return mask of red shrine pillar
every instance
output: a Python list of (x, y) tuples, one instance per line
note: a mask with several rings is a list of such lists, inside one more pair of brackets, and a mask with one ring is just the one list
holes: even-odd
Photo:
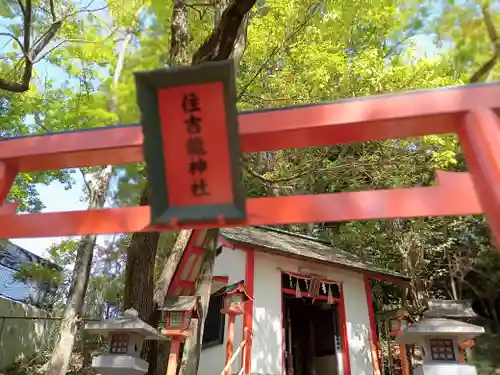
[(16, 172), (10, 168), (8, 168), (5, 162), (0, 161), (0, 214), (4, 213), (9, 214), (15, 213), (17, 205), (13, 203), (6, 202), (7, 197), (16, 176)]
[[(231, 311), (228, 315), (228, 327), (227, 336), (228, 334), (226, 345), (226, 354), (225, 363), (228, 364), (231, 359), (232, 356), (234, 351), (234, 333), (236, 313), (232, 312)], [(232, 371), (232, 366), (229, 366), (227, 370), (226, 375), (231, 375)]]
[(487, 108), (482, 108), (470, 112), (465, 117), (464, 121), (460, 124), (457, 131), (461, 146), (463, 152), (474, 183), (477, 194), (485, 215), (488, 220), (493, 236), (496, 242), (497, 249), (500, 253), (500, 120), (498, 115), (493, 109)]

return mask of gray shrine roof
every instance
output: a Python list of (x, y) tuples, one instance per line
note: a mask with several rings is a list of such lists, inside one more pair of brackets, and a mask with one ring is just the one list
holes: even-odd
[(221, 229), (220, 234), (231, 243), (250, 246), (260, 251), (292, 258), (337, 266), (354, 271), (367, 271), (373, 274), (386, 275), (398, 278), (404, 280), (409, 280), (409, 277), (395, 271), (390, 270), (379, 265), (374, 262), (359, 259), (358, 257), (345, 251), (333, 247), (312, 238), (272, 228), (254, 227), (239, 227)]

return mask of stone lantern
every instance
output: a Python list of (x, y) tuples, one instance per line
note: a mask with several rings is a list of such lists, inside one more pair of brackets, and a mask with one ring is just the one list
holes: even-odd
[(243, 312), (243, 307), (246, 302), (252, 299), (245, 287), (243, 280), (238, 282), (230, 285), (228, 285), (216, 292), (216, 295), (224, 295), (224, 305), (220, 312), (227, 314), (241, 315)]
[(92, 334), (107, 336), (107, 349), (106, 354), (93, 358), (92, 362), (92, 366), (99, 374), (106, 375), (139, 375), (147, 373), (149, 363), (139, 358), (144, 340), (165, 340), (165, 337), (160, 334), (151, 326), (139, 319), (137, 310), (129, 309), (124, 312), (123, 318), (105, 320), (100, 322), (94, 322), (86, 324), (85, 330)]
[[(457, 300), (453, 301), (445, 300), (427, 300), (427, 309), (423, 314), (424, 318), (442, 318), (453, 319), (469, 323), (473, 323), (473, 321), (477, 316), (472, 307), (470, 300)], [(471, 339), (460, 343), (459, 359), (460, 363), (465, 363), (469, 349), (475, 344), (475, 340)]]
[(414, 344), (420, 346), (423, 354), (423, 363), (414, 369), (414, 375), (477, 375), (475, 367), (465, 364), (459, 362), (459, 347), (460, 343), (474, 338), (484, 332), (485, 328), (456, 320), (441, 318), (426, 318), (411, 325), (405, 330), (396, 336), (396, 342), (400, 344)]

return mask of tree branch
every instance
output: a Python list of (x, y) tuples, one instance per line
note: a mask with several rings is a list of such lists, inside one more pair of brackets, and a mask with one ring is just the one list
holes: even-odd
[[(30, 49), (30, 36), (31, 32), (32, 10), (32, 4), (31, 0), (26, 0), (26, 6), (23, 13), (24, 14), (23, 21), (24, 42), (23, 45), (25, 53), (27, 54)], [(18, 4), (21, 4), (20, 0)]]
[(500, 56), (500, 43), (496, 29), (487, 5), (485, 5), (481, 7), (483, 18), (488, 34), (489, 37), (493, 45), (496, 54)]
[(469, 84), (474, 83), (476, 83), (482, 80), (482, 78), (490, 72), (496, 64), (497, 59), (497, 55), (495, 53), (495, 55), (482, 65), (470, 78), (468, 82)]
[(19, 6), (21, 9), (21, 10), (23, 17), (24, 18), (26, 14), (26, 11), (23, 5), (21, 0), (19, 0), (17, 1)]
[[(53, 21), (50, 25), (47, 30), (34, 41), (33, 46), (31, 45), (32, 23), (32, 0), (26, 0), (25, 7), (20, 0), (17, 0), (23, 16), (23, 41), (22, 46), (18, 39), (12, 36), (21, 47), (24, 56), (21, 61), (24, 62), (24, 68), (20, 82), (10, 81), (0, 77), (0, 89), (11, 92), (20, 93), (28, 91), (33, 73), (33, 67), (39, 55), (55, 37), (60, 29), (63, 23), (70, 15), (67, 15), (58, 20), (53, 0), (49, 0), (49, 12)], [(58, 46), (62, 45), (62, 42), (57, 45)]]
[(57, 16), (56, 15), (54, 2), (53, 0), (49, 0), (49, 9), (52, 19), (53, 23), (54, 22), (57, 20)]
[[(354, 163), (340, 164), (349, 149), (349, 144), (343, 145), (343, 146), (334, 162), (335, 165), (328, 168), (319, 168), (313, 163), (311, 163), (300, 171), (291, 176), (273, 179), (268, 178), (258, 173), (249, 165), (251, 161), (243, 157), (242, 166), (247, 173), (256, 178), (266, 185), (271, 185), (279, 183), (288, 182), (296, 179), (308, 174), (317, 173), (328, 174), (340, 169), (351, 167), (351, 168), (355, 165), (362, 166), (362, 163)], [(322, 160), (326, 157), (328, 152), (326, 152), (318, 156), (316, 160)], [(367, 167), (370, 164), (366, 164)]]
[(488, 5), (482, 5), (481, 8), (484, 23), (489, 37), (493, 45), (494, 51), (494, 55), (486, 62), (475, 72), (469, 80), (469, 83), (474, 83), (478, 82), (492, 70), (496, 64), (497, 60), (500, 55), (500, 41), (493, 21), (490, 13)]
[(266, 184), (271, 184), (291, 181), (301, 177), (311, 172), (315, 168), (307, 168), (289, 177), (280, 178), (274, 179), (269, 179), (261, 175), (255, 171), (249, 166), (245, 164), (244, 168), (249, 174), (258, 179), (262, 182)]
[(26, 6), (24, 7), (20, 1), (18, 1), (23, 17), (23, 41), (22, 46), (24, 64), (24, 68), (21, 83), (13, 82), (0, 78), (0, 89), (12, 92), (16, 92), (20, 93), (29, 90), (29, 85), (32, 75), (33, 62), (32, 61), (29, 54), (30, 46), (31, 22), (32, 16), (32, 4), (31, 0), (26, 0)]
[(47, 31), (43, 34), (34, 42), (33, 50), (28, 54), (33, 62), (36, 59), (40, 53), (50, 42), (56, 35), (62, 25), (63, 20), (57, 20), (50, 25)]
[(286, 36), (282, 43), (275, 46), (268, 55), (252, 78), (244, 85), (238, 96), (238, 101), (244, 95), (250, 86), (255, 80), (260, 75), (267, 65), (275, 55), (279, 52), (283, 45), (287, 45), (289, 41), (293, 39), (307, 24), (311, 19), (315, 12), (319, 7), (320, 0), (311, 6), (308, 11), (306, 16), (304, 18), (295, 29)]
[(24, 70), (22, 76), (21, 83), (13, 82), (0, 78), (0, 88), (7, 91), (20, 93), (29, 90), (29, 87), (33, 71), (33, 62), (42, 49), (46, 46), (55, 35), (55, 34), (59, 29), (61, 25), (55, 26), (58, 23), (53, 23), (45, 35), (46, 37), (40, 40), (40, 43), (37, 47), (36, 43), (33, 51), (31, 51), (31, 33), (32, 11), (32, 0), (26, 0), (26, 6), (22, 6), (22, 2), (18, 1), (20, 7), (23, 14), (23, 38), (22, 49), (24, 56), (23, 58), (24, 62)]
[(25, 54), (24, 49), (23, 43), (14, 35), (10, 33), (0, 33), (0, 36), (10, 37), (12, 39), (16, 42), (21, 49), (22, 53)]
[(188, 9), (183, 0), (174, 0), (173, 3), (171, 27), (171, 40), (169, 62), (169, 66), (184, 65), (189, 64), (188, 52), (189, 34), (188, 13)]
[(219, 61), (228, 59), (233, 52), (239, 33), (240, 27), (244, 19), (247, 14), (255, 4), (257, 0), (234, 0), (224, 11), (217, 26), (211, 34), (193, 55), (192, 64), (195, 65), (200, 64), (206, 61)]

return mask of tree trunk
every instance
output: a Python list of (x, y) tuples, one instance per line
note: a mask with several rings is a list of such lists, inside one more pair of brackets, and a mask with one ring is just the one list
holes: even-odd
[(187, 338), (184, 345), (179, 375), (197, 375), (201, 353), (202, 336), (210, 299), (214, 264), (216, 255), (217, 241), (219, 233), (219, 229), (210, 229), (207, 234), (203, 256), (200, 274), (197, 281), (196, 290), (196, 295), (201, 296), (201, 313), (199, 319), (193, 319), (190, 326), (194, 335)]
[[(159, 233), (134, 233), (127, 251), (127, 261), (125, 277), (124, 309), (134, 307), (139, 313), (142, 318), (155, 327), (159, 318), (154, 309), (154, 303), (158, 301), (162, 302), (161, 295), (166, 295), (173, 274), (169, 271), (161, 279), (162, 287), (155, 290), (155, 296), (153, 301), (154, 267), (159, 237)], [(246, 22), (246, 16), (257, 0), (232, 0), (221, 15), (219, 23), (195, 54), (191, 62), (195, 64), (205, 61), (215, 61), (228, 59), (232, 55), (234, 43), (239, 43), (239, 54), (245, 50), (240, 46), (246, 43), (246, 39), (241, 33), (242, 28), (241, 24)], [(173, 4), (171, 30), (171, 41), (168, 66), (184, 65), (189, 63), (188, 58), (189, 27), (188, 20), (188, 8), (185, 2), (181, 0), (174, 0)], [(155, 342), (150, 342), (144, 347), (142, 356), (148, 360), (149, 366), (148, 375), (156, 374), (158, 347)], [(147, 185), (141, 195), (140, 204), (146, 206), (149, 202), (149, 190)], [(175, 258), (171, 260), (167, 260), (167, 264), (173, 265), (177, 263)], [(178, 237), (187, 236), (187, 231), (181, 231)], [(177, 257), (178, 252), (172, 252), (171, 256)], [(240, 56), (234, 56), (237, 61)]]
[(494, 298), (488, 298), (487, 300), (488, 304), (487, 305), (490, 312), (490, 315), (492, 319), (492, 329), (495, 333), (499, 333), (500, 331), (500, 323), (496, 308), (496, 306)]
[(167, 295), (172, 279), (186, 249), (194, 230), (181, 230), (172, 249), (165, 261), (161, 275), (155, 286), (153, 298), (154, 305), (161, 307), (163, 306), (164, 300)]
[[(139, 313), (140, 317), (151, 325), (156, 326), (160, 316), (154, 307), (156, 302), (163, 303), (160, 297), (154, 300), (153, 294), (157, 294), (154, 288), (154, 270), (157, 248), (160, 236), (156, 231), (148, 233), (134, 233), (127, 251), (125, 279), (124, 309), (134, 307)], [(189, 62), (187, 48), (189, 40), (188, 19), (188, 9), (183, 0), (174, 0), (172, 13), (170, 57), (167, 65), (171, 66), (187, 64)], [(156, 374), (158, 351), (158, 343), (153, 341), (147, 341), (143, 347), (141, 356), (149, 362), (148, 375)], [(172, 273), (162, 274), (160, 280), (165, 296), (176, 268), (175, 259), (171, 260), (167, 258), (166, 263), (175, 266)], [(140, 205), (149, 205), (149, 188), (147, 184), (141, 195)], [(187, 236), (189, 231), (180, 231), (179, 238)], [(178, 254), (173, 251), (169, 258)]]
[[(160, 318), (153, 313), (154, 269), (156, 256), (156, 252), (160, 236), (159, 232), (139, 232), (132, 235), (131, 241), (127, 250), (125, 276), (125, 286), (123, 310), (133, 308), (137, 310), (141, 319), (154, 326), (156, 326), (154, 321)], [(157, 343), (154, 341), (146, 341), (142, 350), (141, 357), (149, 361), (149, 374), (154, 374), (156, 371)], [(140, 205), (147, 205), (149, 201), (147, 186), (141, 197)]]
[[(78, 247), (72, 281), (59, 332), (59, 338), (54, 348), (51, 359), (47, 366), (46, 375), (65, 375), (68, 370), (74, 346), (76, 334), (78, 330), (78, 325), (80, 322), (91, 270), (94, 249), (97, 239), (97, 235), (87, 235), (81, 239)], [(98, 209), (104, 207), (113, 170), (112, 164), (103, 168), (99, 173), (93, 176), (93, 180), (87, 184), (89, 195), (89, 204), (88, 209)], [(128, 33), (123, 42), (118, 57), (113, 76), (113, 87), (112, 96), (109, 105), (110, 112), (117, 114), (117, 92), (119, 80), (123, 69), (126, 52), (133, 36), (133, 33)]]
[[(153, 308), (154, 273), (154, 269), (157, 247), (160, 236), (158, 232), (140, 232), (133, 234), (127, 251), (125, 275), (125, 286), (123, 310), (133, 308), (137, 310), (141, 319), (147, 320)], [(149, 201), (146, 190), (142, 196), (140, 201), (140, 205), (148, 205)]]
[[(46, 375), (65, 375), (68, 370), (74, 345), (76, 335), (81, 318), (83, 307), (91, 269), (93, 254), (97, 236), (95, 234), (82, 237), (78, 247), (73, 275), (66, 306), (64, 310), (59, 333), (59, 337), (54, 348), (51, 359), (46, 370)], [(99, 174), (91, 184), (90, 191), (90, 196), (89, 209), (102, 208), (104, 205), (112, 172), (112, 166), (106, 166)]]
[[(156, 283), (153, 295), (153, 311), (148, 322), (153, 326), (157, 326), (160, 316), (156, 309), (163, 306), (165, 298), (167, 295), (172, 280), (193, 233), (193, 230), (181, 230), (171, 251), (165, 259), (160, 277)], [(158, 365), (158, 358), (167, 358), (170, 347), (168, 343), (157, 343), (157, 349), (153, 348), (154, 342), (149, 349), (151, 361)], [(158, 369), (150, 362), (150, 368), (148, 371), (149, 375), (155, 373)]]

